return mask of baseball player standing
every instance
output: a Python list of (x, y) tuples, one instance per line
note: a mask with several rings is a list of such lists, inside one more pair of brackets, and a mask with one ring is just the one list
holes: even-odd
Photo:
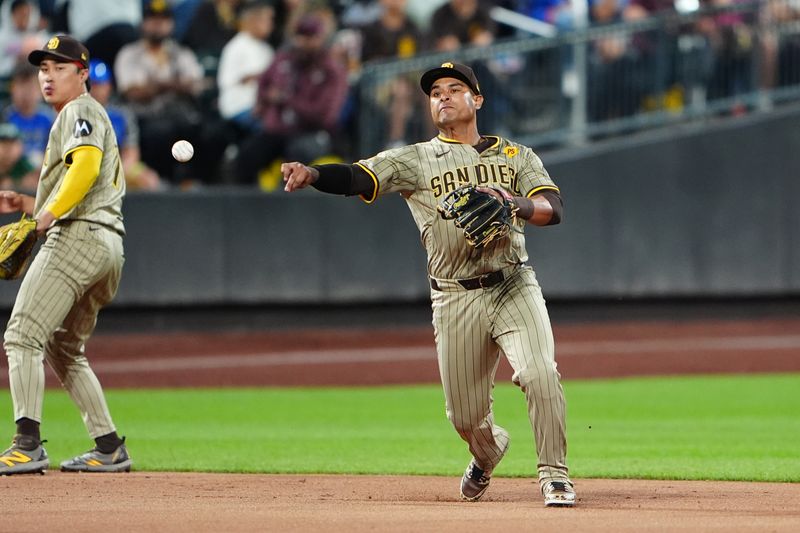
[(93, 449), (60, 465), (66, 471), (116, 472), (129, 470), (132, 462), (111, 418), (102, 389), (84, 354), (84, 345), (94, 329), (99, 310), (111, 301), (117, 290), (124, 260), (122, 239), (124, 234), (121, 209), (126, 187), (114, 131), (103, 107), (87, 92), (89, 52), (81, 43), (68, 36), (60, 35), (52, 38), (42, 49), (31, 52), (27, 59), (39, 68), (39, 82), (44, 99), (58, 114), (51, 130), (35, 198), (10, 191), (0, 191), (0, 213), (23, 211), (37, 219), (37, 233), (47, 236), (22, 282), (5, 334), (4, 348), (8, 357), (10, 386), (17, 429), (11, 447), (0, 456), (0, 475), (42, 472), (50, 465), (40, 437), (40, 426), (45, 385), (43, 358), (47, 361), (79, 409), (85, 424), (96, 445)]
[[(536, 443), (539, 481), (546, 506), (574, 506), (576, 498), (566, 463), (565, 401), (554, 357), (554, 340), (544, 300), (532, 267), (526, 266), (527, 254), (522, 229), (526, 221), (539, 227), (559, 223), (563, 207), (558, 189), (533, 150), (500, 137), (479, 135), (475, 114), (485, 102), (472, 68), (456, 63), (446, 63), (423, 74), (420, 85), (429, 98), (431, 116), (440, 134), (430, 141), (388, 150), (350, 165), (318, 165), (309, 167), (295, 161), (281, 166), (288, 193), (310, 185), (329, 194), (359, 195), (369, 204), (381, 195), (399, 191), (406, 199), (427, 250), (435, 336), (441, 378), (445, 395), (447, 416), (473, 455), (461, 482), (461, 497), (472, 502), (482, 497), (488, 487), (492, 472), (509, 448), (509, 434), (493, 421), (491, 393), (501, 348), (514, 370), (513, 380), (525, 394)], [(442, 219), (437, 212), (438, 202), (457, 187), (468, 185), (499, 189), (490, 193), (516, 203), (517, 230), (481, 249), (469, 246), (464, 234), (450, 221)]]

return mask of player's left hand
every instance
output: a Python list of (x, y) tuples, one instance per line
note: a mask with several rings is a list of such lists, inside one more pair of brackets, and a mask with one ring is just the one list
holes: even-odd
[(36, 220), (37, 223), (36, 230), (38, 236), (42, 236), (51, 226), (56, 219), (54, 215), (48, 210), (44, 210), (39, 216)]
[(506, 201), (513, 201), (512, 195), (503, 190), (498, 188), (488, 187), (476, 187), (477, 191), (489, 194), (493, 196), (501, 202)]
[(285, 184), (284, 191), (291, 192), (295, 190), (302, 189), (315, 182), (319, 175), (316, 169), (311, 168), (298, 162), (290, 162), (281, 164), (281, 170)]

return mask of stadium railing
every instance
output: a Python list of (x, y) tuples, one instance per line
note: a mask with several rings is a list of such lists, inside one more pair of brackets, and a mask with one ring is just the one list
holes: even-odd
[[(505, 135), (538, 149), (580, 145), (598, 139), (677, 123), (766, 110), (786, 102), (800, 100), (800, 6), (796, 0), (776, 0), (741, 3), (683, 13), (655, 16), (635, 22), (608, 24), (559, 33), (552, 37), (530, 36), (505, 40), (486, 47), (465, 47), (457, 53), (430, 53), (407, 59), (364, 64), (357, 82), (357, 156), (366, 156), (386, 148), (392, 94), (390, 85), (399, 78), (416, 85), (422, 71), (442, 62), (456, 60), (470, 64), (477, 73), (486, 102), (478, 117), (481, 133)], [(417, 90), (418, 98), (405, 126), (405, 142), (416, 142), (436, 135), (425, 110), (425, 97)], [(771, 15), (776, 4), (781, 4), (791, 16), (778, 18)]]

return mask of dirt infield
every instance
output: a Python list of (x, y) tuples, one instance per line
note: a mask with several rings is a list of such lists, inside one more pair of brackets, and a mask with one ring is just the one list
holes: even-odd
[[(137, 472), (121, 475), (72, 475), (50, 472), (43, 476), (0, 477), (0, 488), (17, 510), (0, 521), (0, 531), (42, 530), (97, 531), (504, 531), (513, 530), (622, 531), (800, 531), (800, 484), (780, 484), (577, 479), (579, 505), (574, 509), (545, 509), (531, 480), (496, 478), (485, 500), (474, 504), (457, 501), (458, 478), (433, 477), (240, 475), (153, 473)], [(432, 331), (427, 327), (406, 327), (393, 330), (310, 330), (149, 335), (97, 335), (87, 348), (93, 366), (106, 387), (359, 385), (438, 382)], [(626, 322), (556, 326), (557, 354), (563, 379), (665, 374), (800, 371), (800, 317), (752, 321), (736, 320), (693, 322)], [(510, 368), (503, 362), (497, 380), (510, 380)], [(49, 387), (58, 385), (48, 373)]]
[(472, 503), (457, 501), (457, 479), (440, 477), (342, 476), (292, 476), (146, 473), (103, 475), (49, 473), (45, 475), (0, 478), (0, 488), (14, 503), (15, 514), (6, 516), (0, 524), (0, 531), (168, 531), (176, 533), (206, 531), (248, 532), (261, 531), (403, 531), (459, 532), (466, 531), (725, 531), (797, 531), (800, 524), (800, 485), (758, 483), (672, 482), (578, 479), (579, 505), (572, 509), (544, 508), (531, 480), (496, 478), (483, 501)]

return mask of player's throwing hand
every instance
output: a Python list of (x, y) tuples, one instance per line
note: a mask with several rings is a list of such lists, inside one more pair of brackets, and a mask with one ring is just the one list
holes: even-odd
[(295, 190), (302, 189), (314, 183), (317, 179), (319, 175), (317, 171), (298, 162), (291, 162), (281, 164), (281, 170), (283, 178), (286, 183), (284, 188), (286, 192), (291, 192)]

